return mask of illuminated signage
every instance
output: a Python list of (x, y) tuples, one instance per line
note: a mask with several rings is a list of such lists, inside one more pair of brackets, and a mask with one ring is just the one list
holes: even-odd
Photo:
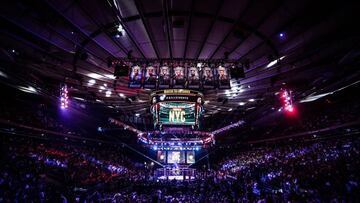
[(172, 108), (174, 109), (170, 109), (169, 114), (169, 121), (170, 123), (177, 122), (177, 123), (179, 122), (184, 123), (186, 121), (185, 116), (186, 112), (179, 108)]
[(191, 92), (190, 90), (178, 89), (168, 89), (163, 91), (165, 92), (163, 93), (168, 94), (190, 94)]

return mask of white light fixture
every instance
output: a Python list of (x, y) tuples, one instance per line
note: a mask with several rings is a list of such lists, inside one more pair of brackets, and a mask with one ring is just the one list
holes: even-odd
[(102, 75), (95, 73), (91, 73), (87, 74), (88, 77), (96, 79), (99, 79), (103, 77)]
[(74, 99), (82, 101), (85, 101), (85, 99), (78, 97), (71, 97)]
[(278, 59), (272, 61), (266, 66), (267, 68), (271, 67), (275, 65), (280, 61), (286, 57), (284, 56), (283, 56)]
[(0, 71), (0, 76), (6, 78), (8, 78), (7, 74), (3, 73), (5, 72)]
[(231, 108), (229, 109), (228, 110), (228, 111), (232, 111), (234, 109)]
[(245, 105), (245, 102), (240, 102), (239, 105), (241, 106)]
[(249, 99), (249, 102), (254, 102), (256, 100), (254, 99)]
[(140, 116), (140, 113), (136, 113), (135, 116), (138, 117)]
[(94, 79), (90, 79), (88, 82), (88, 86), (94, 86), (92, 85), (96, 84), (96, 80)]
[(124, 30), (122, 25), (120, 23), (117, 27), (117, 31), (122, 33)]
[(116, 77), (114, 75), (108, 74), (103, 75), (107, 78), (111, 79), (115, 79)]
[(119, 93), (119, 96), (123, 98), (126, 96), (122, 93)]
[(36, 94), (37, 92), (37, 91), (34, 87), (30, 86), (26, 87), (22, 86), (18, 86), (18, 89), (24, 92), (28, 93), (32, 93)]
[(111, 92), (109, 89), (108, 92), (107, 90), (105, 94), (107, 94), (104, 96), (109, 97), (110, 97), (112, 93)]
[(105, 90), (105, 87), (103, 86), (98, 87), (102, 90)]

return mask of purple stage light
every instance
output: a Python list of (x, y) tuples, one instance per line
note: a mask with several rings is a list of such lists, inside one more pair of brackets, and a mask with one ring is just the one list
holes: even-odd
[(69, 104), (68, 97), (68, 92), (67, 85), (65, 84), (61, 87), (60, 92), (60, 105), (61, 109), (67, 109), (68, 107), (68, 102)]

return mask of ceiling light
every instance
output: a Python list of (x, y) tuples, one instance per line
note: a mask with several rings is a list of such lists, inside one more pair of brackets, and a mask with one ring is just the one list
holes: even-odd
[(245, 105), (245, 102), (240, 102), (239, 105), (241, 106)]
[(231, 108), (229, 109), (228, 110), (228, 111), (232, 111), (234, 109)]
[(360, 83), (360, 80), (357, 81), (343, 87), (337, 89), (331, 92), (321, 93), (323, 94), (313, 95), (317, 92), (315, 92), (312, 94), (301, 100), (300, 103), (309, 102), (317, 100), (328, 95), (334, 94), (335, 93), (339, 91), (341, 91), (345, 89), (358, 83)]
[(119, 96), (124, 98), (126, 96), (122, 93), (119, 93)]
[(100, 86), (101, 91), (102, 90), (105, 90), (105, 87), (104, 86)]
[(22, 86), (19, 86), (18, 89), (24, 92), (31, 93), (37, 93), (37, 91), (34, 87), (30, 86), (26, 87)]
[(104, 76), (107, 78), (111, 79), (115, 79), (116, 77), (114, 75), (110, 74), (105, 74)]
[(256, 100), (254, 99), (249, 99), (249, 102), (254, 102)]
[(96, 82), (96, 80), (92, 79), (91, 78), (88, 82), (88, 86), (93, 86)]
[(138, 117), (140, 116), (140, 113), (136, 113), (135, 116)]
[(85, 101), (85, 99), (78, 97), (71, 97), (74, 99), (82, 101)]
[(106, 90), (106, 95), (104, 96), (109, 97), (110, 97), (112, 93), (111, 92), (109, 89), (107, 92)]
[(60, 92), (60, 105), (61, 109), (67, 109), (68, 107), (69, 100), (67, 99), (69, 99), (67, 85), (65, 84), (61, 87)]
[(104, 83), (104, 87), (107, 87), (107, 85), (108, 84)]
[(275, 65), (280, 61), (286, 57), (284, 56), (283, 56), (278, 59), (272, 61), (266, 66), (267, 68), (271, 67)]
[(102, 75), (95, 73), (91, 73), (87, 74), (88, 77), (96, 79), (99, 79), (103, 77)]
[(119, 32), (123, 32), (124, 30), (121, 24), (120, 23), (117, 27), (117, 31)]
[(7, 74), (3, 73), (5, 72), (0, 71), (0, 76), (6, 78), (8, 77)]

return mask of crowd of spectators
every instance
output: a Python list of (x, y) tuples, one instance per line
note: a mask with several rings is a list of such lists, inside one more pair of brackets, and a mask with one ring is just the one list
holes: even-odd
[(359, 176), (360, 162), (358, 158), (360, 154), (360, 139), (356, 137), (336, 139), (312, 142), (305, 142), (282, 146), (260, 147), (250, 150), (238, 151), (226, 154), (221, 162), (214, 163), (217, 167), (197, 175), (196, 179), (192, 181), (157, 180), (144, 168), (136, 168), (131, 160), (126, 157), (120, 148), (116, 149), (109, 146), (95, 146), (45, 142), (27, 138), (14, 138), (2, 137), (2, 155), (0, 177), (0, 185), (1, 189), (0, 202), (48, 202), (164, 202), (324, 202), (356, 202), (359, 198)]
[(1, 150), (2, 157), (1, 159), (0, 182), (1, 191), (0, 198), (0, 202), (26, 201), (35, 200), (41, 202), (47, 201), (51, 198), (65, 198), (70, 195), (73, 195), (73, 191), (91, 188), (111, 182), (112, 179), (133, 174), (133, 163), (123, 152), (123, 146), (116, 147), (87, 145), (83, 143), (69, 143), (54, 142), (47, 140), (38, 140), (27, 137), (7, 137), (10, 135), (2, 135)]
[(251, 126), (243, 130), (243, 134), (249, 135), (249, 140), (255, 140), (278, 137), (287, 136), (299, 133), (303, 133), (321, 130), (328, 128), (334, 128), (353, 123), (360, 124), (359, 114), (360, 116), (360, 105), (356, 100), (343, 103), (329, 104), (327, 103), (321, 107), (314, 109), (307, 109), (305, 105), (297, 107), (301, 109), (291, 115), (286, 113), (278, 112), (278, 114), (272, 116), (277, 116), (276, 119), (272, 117), (270, 122), (266, 121), (265, 125), (260, 124), (255, 127)]
[[(228, 151), (220, 150), (215, 154), (222, 159), (212, 159), (211, 167), (203, 168), (199, 167), (195, 179), (190, 181), (162, 180), (157, 180), (153, 171), (157, 166), (138, 164), (129, 150), (125, 150), (124, 145), (114, 143), (106, 144), (69, 140), (62, 138), (53, 139), (49, 136), (39, 136), (35, 138), (22, 131), (23, 135), (17, 135), (15, 130), (8, 133), (1, 132), (0, 202), (161, 202), (307, 202), (357, 202), (360, 198), (360, 158), (360, 139), (357, 132), (345, 137), (346, 132), (341, 130), (332, 132), (339, 134), (334, 138), (330, 136), (323, 139), (303, 140), (286, 144), (278, 144), (249, 146), (243, 149), (223, 146)], [(291, 125), (287, 122), (251, 132), (258, 134), (254, 138), (288, 135), (331, 127), (357, 121), (360, 109), (360, 105), (355, 102), (344, 106), (335, 111), (323, 109), (314, 114), (307, 114), (298, 122)], [(72, 131), (63, 125), (40, 105), (35, 108), (17, 108), (0, 105), (0, 119), (67, 134)]]
[(0, 103), (0, 119), (3, 121), (8, 121), (17, 124), (25, 125), (30, 127), (43, 129), (50, 130), (63, 133), (69, 133), (74, 134), (75, 132), (70, 128), (56, 118), (53, 113), (49, 111), (49, 110), (45, 104), (41, 104), (33, 106), (13, 105), (6, 103)]

